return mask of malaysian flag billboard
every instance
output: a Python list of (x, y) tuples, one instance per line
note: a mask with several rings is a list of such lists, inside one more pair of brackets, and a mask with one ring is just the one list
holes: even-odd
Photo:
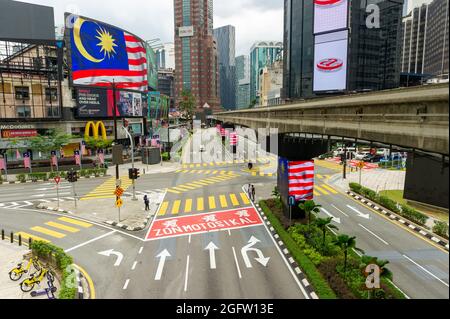
[(113, 81), (117, 84), (117, 88), (133, 90), (144, 92), (148, 91), (148, 79), (147, 52), (143, 40), (136, 36), (119, 28), (88, 18), (66, 14), (66, 36), (69, 44), (72, 76), (73, 85), (99, 86), (110, 87)]
[(278, 176), (278, 183), (279, 191), (282, 197), (285, 206), (288, 206), (288, 198), (291, 196), (295, 197), (296, 202), (300, 202), (314, 199), (314, 161), (290, 161), (285, 158), (279, 157)]

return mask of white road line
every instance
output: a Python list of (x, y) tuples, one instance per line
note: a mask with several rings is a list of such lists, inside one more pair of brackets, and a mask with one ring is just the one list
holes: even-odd
[(425, 272), (432, 276), (432, 277), (436, 279), (442, 283), (446, 286), (449, 287), (449, 284), (448, 284), (429, 271), (425, 268), (407, 256), (405, 255), (402, 256), (404, 257), (411, 262), (417, 266)]
[(131, 270), (133, 270), (133, 272), (136, 268), (138, 262), (136, 260), (133, 265)]
[(240, 269), (237, 257), (236, 252), (234, 247), (232, 247), (234, 257), (237, 268), (238, 274), (240, 279), (242, 279), (242, 275)]
[(123, 290), (126, 290), (128, 287), (128, 285), (130, 281), (130, 279), (127, 279), (123, 288)]
[(348, 217), (350, 216), (338, 208), (334, 205), (331, 205), (332, 207), (336, 209), (336, 210), (344, 215), (344, 216)]
[(407, 299), (412, 299), (405, 293), (397, 286), (397, 284), (396, 286), (394, 282), (387, 278), (387, 282), (388, 281), (403, 294)]
[(193, 235), (189, 235), (188, 243), (191, 244), (192, 236)]
[(382, 242), (386, 245), (388, 245), (390, 244), (377, 235), (364, 226), (360, 224), (357, 224), (371, 234)]
[(142, 254), (144, 247), (141, 247), (138, 253), (139, 255)]
[(228, 233), (231, 238), (231, 230), (228, 230)]
[(187, 292), (188, 279), (189, 273), (189, 264), (190, 256), (188, 255), (187, 257), (186, 272), (185, 282), (184, 291)]
[(109, 236), (117, 232), (115, 230), (100, 236), (88, 241), (71, 248), (64, 251), (67, 253), (82, 247), (87, 245), (91, 243), (101, 239)]

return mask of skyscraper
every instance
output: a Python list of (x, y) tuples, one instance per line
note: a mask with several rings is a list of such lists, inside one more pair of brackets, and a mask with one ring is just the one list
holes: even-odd
[(251, 102), (250, 95), (250, 61), (249, 56), (242, 55), (237, 57), (236, 60), (236, 108), (241, 109), (249, 107)]
[(156, 50), (156, 57), (158, 69), (175, 69), (175, 47), (173, 43), (166, 43)]
[(275, 62), (277, 58), (281, 53), (283, 48), (283, 42), (267, 41), (262, 41), (254, 44), (251, 49), (250, 56), (250, 69), (251, 73), (250, 78), (250, 94), (251, 102), (258, 99), (260, 80), (259, 78), (260, 72), (263, 68)]
[(219, 89), (220, 91), (217, 49), (217, 44), (213, 36), (213, 0), (174, 0), (175, 18), (175, 38), (176, 68), (175, 76), (176, 88), (176, 104), (179, 105), (182, 91), (186, 90), (191, 92), (195, 98), (197, 103), (197, 113), (208, 113), (214, 110), (220, 110), (220, 104)]
[[(330, 1), (284, 0), (284, 62), (283, 99), (290, 99), (308, 98), (321, 94), (339, 93), (353, 91), (366, 91), (387, 89), (398, 87), (400, 82), (399, 61), (400, 57), (401, 21), (403, 9), (403, 0), (340, 0)], [(379, 10), (379, 25), (371, 24), (373, 12), (369, 5), (376, 5)]]
[(228, 25), (214, 30), (214, 36), (217, 42), (219, 62), (220, 84), (220, 96), (222, 105), (225, 109), (230, 110), (236, 109), (236, 101), (235, 97), (236, 83), (235, 49), (235, 27)]

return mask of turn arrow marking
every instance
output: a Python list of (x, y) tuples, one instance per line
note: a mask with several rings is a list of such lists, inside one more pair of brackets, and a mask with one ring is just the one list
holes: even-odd
[(123, 259), (123, 254), (119, 252), (115, 252), (114, 249), (113, 249), (97, 253), (99, 254), (107, 257), (111, 257), (109, 256), (113, 255), (117, 256), (117, 259), (114, 265), (116, 267), (120, 266), (121, 263)]
[(369, 220), (370, 218), (370, 214), (364, 214), (359, 211), (355, 208), (349, 205), (346, 206), (358, 214), (358, 216)]
[(156, 256), (156, 258), (160, 258), (155, 278), (155, 281), (157, 281), (161, 280), (162, 274), (167, 257), (171, 257), (171, 255), (167, 249), (166, 249), (160, 253), (160, 254)]
[(241, 253), (242, 255), (247, 268), (252, 268), (252, 265), (248, 256), (248, 252), (253, 251), (257, 253), (258, 257), (259, 258), (255, 258), (256, 261), (265, 267), (267, 267), (270, 257), (266, 258), (263, 254), (261, 250), (252, 247), (261, 242), (261, 241), (253, 236), (249, 239), (249, 244), (242, 248)]
[(213, 242), (209, 242), (211, 243), (205, 248), (205, 250), (209, 250), (210, 258), (210, 265), (211, 269), (216, 269), (216, 265), (215, 250), (219, 250), (219, 249)]
[(333, 218), (333, 221), (339, 224), (341, 224), (341, 219), (336, 217), (326, 210), (327, 209), (321, 208), (322, 211), (327, 215), (332, 218)]

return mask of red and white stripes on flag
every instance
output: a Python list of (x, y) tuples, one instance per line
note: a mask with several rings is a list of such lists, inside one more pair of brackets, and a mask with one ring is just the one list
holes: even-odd
[(31, 168), (31, 157), (30, 153), (24, 153), (23, 157), (24, 163), (24, 168)]
[(104, 164), (105, 162), (105, 156), (103, 152), (103, 151), (99, 153), (98, 156), (100, 164)]
[(0, 173), (1, 171), (2, 170), (6, 170), (6, 159), (4, 158), (0, 158)]
[(295, 196), (297, 201), (313, 200), (314, 196), (314, 161), (300, 161), (296, 162), (289, 162), (289, 196)]
[(52, 166), (58, 166), (58, 159), (56, 155), (52, 155), (51, 158)]
[(237, 133), (235, 132), (231, 132), (230, 135), (230, 145), (235, 146), (237, 145), (237, 141), (238, 141), (237, 137)]
[(125, 37), (126, 49), (128, 57), (128, 70), (115, 70), (111, 69), (95, 70), (95, 74), (90, 70), (73, 71), (73, 78), (74, 84), (81, 85), (89, 85), (110, 87), (113, 80), (117, 83), (117, 88), (122, 89), (129, 89), (143, 91), (148, 91), (147, 52), (143, 42), (134, 36), (125, 32)]

